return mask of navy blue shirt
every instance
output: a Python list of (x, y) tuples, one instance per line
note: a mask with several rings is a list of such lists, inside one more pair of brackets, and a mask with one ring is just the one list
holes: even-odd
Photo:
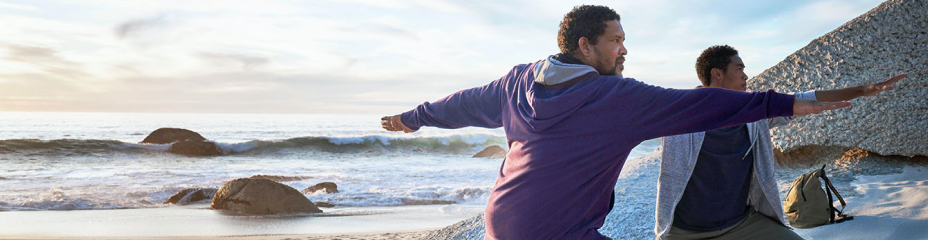
[(751, 143), (746, 125), (730, 127), (707, 131), (692, 175), (687, 185), (681, 200), (676, 207), (674, 214), (673, 226), (686, 230), (695, 231), (706, 231), (723, 229), (732, 226), (745, 217), (750, 209), (747, 203), (751, 180), (754, 155), (747, 152), (751, 149)]

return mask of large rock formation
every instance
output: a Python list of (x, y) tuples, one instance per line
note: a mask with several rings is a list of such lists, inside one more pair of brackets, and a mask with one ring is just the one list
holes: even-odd
[(229, 210), (242, 213), (251, 214), (276, 214), (299, 213), (316, 213), (323, 212), (316, 205), (297, 190), (286, 185), (265, 179), (240, 178), (228, 182), (222, 186), (214, 196), (210, 209), (216, 209)]
[(774, 89), (781, 92), (799, 92), (813, 90), (827, 90), (877, 82), (901, 73), (908, 73), (908, 77), (897, 83), (895, 90), (887, 91), (876, 96), (857, 98), (851, 107), (813, 116), (800, 117), (788, 126), (773, 129), (774, 146), (788, 153), (803, 147), (834, 147), (846, 149), (856, 147), (882, 155), (928, 156), (928, 94), (928, 0), (890, 0), (821, 37), (816, 39), (781, 62), (752, 79), (748, 88), (758, 90)]

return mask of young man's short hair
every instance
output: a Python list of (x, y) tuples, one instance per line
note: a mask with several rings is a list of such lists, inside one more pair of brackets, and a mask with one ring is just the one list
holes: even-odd
[(560, 29), (558, 33), (558, 45), (562, 53), (573, 53), (579, 49), (579, 38), (586, 37), (593, 45), (597, 44), (598, 36), (605, 32), (606, 25), (605, 21), (616, 20), (620, 20), (620, 16), (613, 9), (603, 6), (587, 5), (575, 6), (571, 11), (566, 14), (560, 24)]
[(725, 73), (727, 65), (731, 62), (730, 57), (738, 55), (738, 51), (732, 47), (725, 45), (716, 45), (710, 47), (702, 52), (701, 54), (697, 59), (695, 66), (698, 76), (704, 87), (708, 87), (711, 83), (711, 69), (716, 68), (720, 69)]

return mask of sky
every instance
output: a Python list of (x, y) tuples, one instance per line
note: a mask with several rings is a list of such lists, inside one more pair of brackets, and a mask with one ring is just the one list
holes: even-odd
[(154, 1), (114, 0), (20, 1), (0, 0), (0, 85), (0, 111), (214, 113), (353, 114), (397, 114), (426, 101), (432, 101), (459, 90), (484, 85), (506, 74), (514, 65), (532, 63), (559, 52), (556, 40), (559, 22), (574, 5), (590, 4), (610, 6), (620, 14), (628, 51), (623, 75), (654, 85), (673, 88), (691, 88), (699, 84), (694, 68), (695, 58), (708, 46), (727, 44), (739, 50), (749, 78), (760, 73), (812, 41), (882, 3), (874, 0), (686, 1), (586, 1), (536, 0), (532, 1), (398, 0), (323, 0), (301, 1), (164, 0)]

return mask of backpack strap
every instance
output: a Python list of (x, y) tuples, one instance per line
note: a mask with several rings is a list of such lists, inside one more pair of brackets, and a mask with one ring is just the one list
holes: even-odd
[[(821, 178), (824, 180), (826, 192), (828, 193), (829, 205), (832, 212), (830, 218), (830, 223), (839, 223), (848, 220), (853, 220), (853, 216), (848, 216), (842, 212), (846, 206), (846, 202), (841, 196), (831, 182), (827, 177), (824, 171), (825, 166), (823, 164)], [(833, 204), (832, 193), (837, 197), (840, 203), (842, 208), (839, 210), (835, 208)]]

